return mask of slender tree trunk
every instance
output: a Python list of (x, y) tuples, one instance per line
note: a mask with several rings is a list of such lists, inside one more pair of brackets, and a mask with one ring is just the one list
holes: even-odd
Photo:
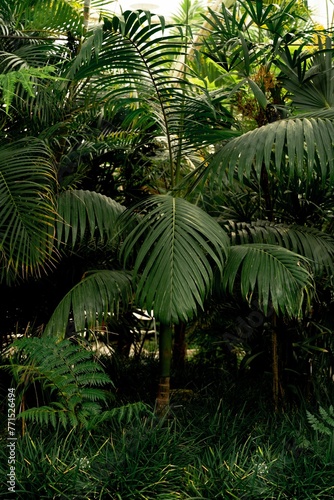
[(277, 317), (275, 313), (274, 314), (272, 324), (273, 325), (272, 336), (272, 361), (273, 383), (273, 399), (275, 411), (276, 413), (279, 409), (283, 409), (284, 395), (284, 391), (281, 379), (280, 360), (278, 340), (277, 325)]
[(270, 189), (270, 185), (268, 173), (264, 164), (262, 165), (261, 174), (261, 188), (263, 193), (263, 197), (265, 202), (265, 208), (266, 212), (265, 214), (269, 221), (273, 221), (273, 202), (271, 196)]
[(156, 405), (156, 412), (158, 416), (164, 416), (168, 411), (170, 396), (170, 373), (171, 369), (172, 347), (172, 335), (173, 329), (172, 325), (168, 325), (160, 324), (159, 341), (160, 370), (160, 375)]
[(185, 340), (186, 336), (186, 324), (183, 322), (178, 323), (180, 324), (174, 326), (174, 334), (173, 357), (173, 367), (177, 369), (182, 371), (185, 365), (186, 351), (186, 344)]
[(275, 410), (276, 412), (278, 411), (279, 399), (279, 376), (278, 363), (277, 340), (277, 332), (275, 328), (272, 332), (272, 360), (273, 382), (273, 398)]

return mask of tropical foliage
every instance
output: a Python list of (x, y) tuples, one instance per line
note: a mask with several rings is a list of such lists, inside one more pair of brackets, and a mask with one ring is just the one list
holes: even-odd
[[(59, 423), (65, 427), (75, 427), (79, 424), (87, 428), (92, 418), (101, 412), (101, 403), (107, 399), (108, 392), (99, 388), (111, 383), (102, 366), (92, 360), (92, 354), (81, 346), (71, 344), (68, 338), (59, 343), (55, 343), (53, 339), (25, 338), (12, 344), (11, 364), (6, 367), (12, 371), (16, 384), (17, 393), (21, 398), (21, 407), (20, 418), (27, 421), (31, 420), (42, 425), (52, 424), (55, 429)], [(40, 383), (44, 399), (47, 399), (48, 390), (53, 401), (44, 401), (44, 405), (24, 410), (26, 393), (32, 386), (36, 386), (38, 381)]]
[[(264, 313), (271, 305), (279, 317), (300, 317), (307, 311), (317, 285), (315, 278), (327, 281), (332, 267), (333, 239), (325, 224), (331, 213), (332, 161), (331, 59), (332, 50), (329, 38), (319, 38), (316, 46), (307, 11), (291, 2), (278, 5), (244, 1), (216, 12), (209, 9), (190, 55), (189, 36), (147, 12), (124, 12), (120, 17), (103, 13), (99, 24), (90, 26), (75, 2), (48, 3), (53, 19), (45, 15), (45, 1), (25, 1), (19, 8), (6, 1), (2, 14), (1, 63), (3, 104), (0, 147), (1, 189), (1, 278), (6, 287), (24, 279), (37, 280), (45, 270), (49, 275), (80, 258), (77, 274), (57, 291), (58, 307), (45, 313), (46, 335), (63, 338), (71, 316), (77, 333), (90, 332), (134, 307), (153, 311), (170, 346), (173, 325), (191, 320), (204, 310), (213, 291), (236, 293), (248, 300), (256, 296)], [(231, 218), (246, 225), (231, 232)], [(309, 214), (316, 205), (317, 220), (311, 220)], [(291, 199), (295, 213), (285, 210)]]
[[(313, 23), (304, 3), (239, 0), (204, 9), (200, 2), (183, 1), (173, 23), (144, 10), (115, 15), (106, 10), (108, 1), (40, 0), (2, 1), (0, 10), (0, 265), (2, 366), (0, 392), (5, 394), (7, 382), (15, 385), (22, 436), (17, 445), (17, 498), (75, 498), (132, 498), (333, 498), (333, 439), (332, 381), (333, 367), (333, 163), (333, 35)], [(158, 326), (160, 360), (149, 354), (148, 330), (140, 322), (148, 319)], [(193, 359), (172, 364), (172, 348), (176, 361), (185, 354), (185, 337), (194, 344)], [(5, 452), (0, 454), (0, 471), (7, 473)], [(108, 357), (93, 350), (109, 343)], [(141, 346), (129, 355), (135, 341)]]

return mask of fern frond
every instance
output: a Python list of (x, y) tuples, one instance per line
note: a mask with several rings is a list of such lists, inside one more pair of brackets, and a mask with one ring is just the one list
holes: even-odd
[(321, 416), (324, 421), (328, 426), (332, 427), (332, 432), (334, 433), (334, 418), (333, 406), (330, 406), (328, 410), (325, 410), (323, 407), (319, 406), (319, 412)]
[(16, 374), (19, 379), (19, 386), (23, 387), (24, 392), (30, 385), (37, 382), (41, 383), (44, 389), (49, 389), (50, 395), (56, 400), (47, 405), (36, 408), (31, 408), (20, 413), (18, 417), (44, 425), (50, 424), (54, 427), (59, 423), (65, 427), (69, 424), (73, 426), (82, 425), (86, 427), (93, 416), (97, 416), (101, 411), (101, 403), (106, 401), (109, 393), (99, 387), (111, 384), (111, 380), (100, 365), (94, 359), (91, 353), (79, 345), (73, 344), (67, 339), (57, 342), (53, 339), (48, 337), (40, 338), (29, 337), (20, 339), (14, 342), (11, 347), (20, 358), (21, 364), (13, 364), (6, 367)]
[(308, 411), (306, 412), (307, 416), (307, 420), (313, 429), (321, 434), (326, 435), (333, 437), (334, 433), (334, 421), (329, 415), (327, 411), (323, 408), (319, 406), (319, 411), (323, 421), (318, 417), (312, 414)]
[(111, 410), (105, 411), (95, 416), (90, 420), (88, 428), (90, 430), (100, 425), (104, 422), (111, 420), (116, 422), (121, 425), (128, 424), (136, 419), (141, 418), (144, 416), (149, 417), (154, 417), (154, 414), (149, 406), (141, 402), (138, 402), (125, 405), (121, 407), (114, 408)]
[(18, 414), (18, 418), (22, 418), (28, 421), (35, 422), (42, 426), (51, 424), (56, 429), (58, 420), (63, 424), (64, 428), (66, 428), (68, 423), (68, 419), (66, 417), (66, 411), (62, 408), (58, 408), (55, 402), (53, 405), (47, 406), (40, 406), (42, 407), (28, 409)]

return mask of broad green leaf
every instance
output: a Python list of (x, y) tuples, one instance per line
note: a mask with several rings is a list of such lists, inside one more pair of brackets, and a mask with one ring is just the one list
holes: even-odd
[(82, 242), (88, 237), (89, 239), (96, 238), (103, 242), (111, 242), (118, 232), (117, 220), (120, 214), (124, 211), (125, 207), (104, 195), (92, 191), (76, 190), (67, 190), (60, 194), (58, 201), (58, 218), (56, 228), (56, 236), (59, 244), (65, 244), (73, 247)]
[(312, 286), (312, 278), (306, 267), (306, 260), (299, 255), (277, 245), (261, 244), (250, 244), (229, 247), (228, 257), (224, 272), (222, 286), (230, 292), (235, 291), (237, 278), (240, 275), (240, 290), (243, 297), (247, 300), (251, 300), (252, 296), (256, 293), (260, 304), (265, 313), (271, 303), (276, 312), (285, 314), (291, 317), (296, 317), (300, 315), (305, 292), (309, 291)]
[[(211, 289), (213, 281), (213, 266), (217, 266), (218, 272), (222, 273), (228, 244), (228, 239), (225, 233), (214, 219), (197, 207), (183, 199), (165, 195), (152, 197), (134, 208), (135, 213), (140, 212), (142, 216), (139, 220), (137, 226), (128, 235), (121, 250), (121, 255), (125, 262), (136, 251), (134, 272), (138, 280), (136, 292), (136, 302), (144, 309), (153, 310), (156, 318), (166, 324), (186, 321), (194, 316), (199, 308), (203, 308), (204, 301)], [(132, 212), (124, 214), (131, 219)]]
[(82, 280), (66, 294), (57, 307), (45, 328), (44, 335), (49, 336), (53, 336), (59, 339), (64, 338), (71, 317), (76, 333), (82, 333), (87, 329), (94, 329), (111, 315), (118, 315), (121, 307), (127, 308), (132, 300), (132, 287), (130, 275), (122, 271), (112, 271), (103, 270), (88, 273)]

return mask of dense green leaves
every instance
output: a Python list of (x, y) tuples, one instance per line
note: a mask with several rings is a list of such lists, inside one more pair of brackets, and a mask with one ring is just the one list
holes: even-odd
[(265, 313), (271, 303), (276, 312), (281, 312), (290, 316), (296, 316), (300, 314), (305, 292), (312, 286), (312, 278), (305, 266), (305, 260), (299, 255), (277, 245), (254, 244), (229, 247), (228, 257), (222, 286), (232, 292), (237, 278), (240, 272), (241, 295), (250, 301), (255, 290), (260, 304)]
[(137, 251), (135, 262), (135, 274), (138, 278), (136, 302), (144, 309), (153, 310), (156, 317), (163, 323), (177, 323), (181, 320), (186, 321), (194, 316), (199, 308), (203, 308), (204, 301), (211, 289), (213, 278), (213, 265), (217, 266), (217, 272), (222, 273), (228, 244), (228, 238), (217, 222), (200, 209), (181, 198), (177, 198), (167, 196), (154, 196), (135, 208), (136, 212), (140, 211), (142, 216), (139, 220), (137, 227), (130, 232), (125, 241), (122, 250), (122, 254), (126, 262), (133, 251)]
[(132, 300), (132, 290), (131, 279), (128, 273), (121, 271), (114, 271), (102, 270), (88, 273), (79, 283), (68, 292), (58, 305), (53, 314), (45, 329), (45, 335), (59, 338), (63, 338), (69, 325), (70, 319), (73, 323), (75, 332), (82, 333), (88, 329), (94, 330), (96, 328), (111, 315), (117, 316), (122, 306), (127, 309)]
[[(169, 158), (171, 182), (173, 187), (175, 165), (180, 159), (181, 154), (193, 150), (197, 147), (214, 143), (236, 134), (230, 130), (232, 118), (225, 108), (220, 108), (219, 99), (211, 98), (203, 92), (187, 79), (186, 70), (181, 66), (176, 72), (177, 62), (184, 49), (183, 39), (164, 25), (164, 20), (145, 12), (135, 12), (125, 11), (122, 17), (105, 18), (104, 32), (98, 27), (87, 37), (67, 76), (76, 80), (90, 79), (89, 89), (85, 90), (90, 106), (102, 99), (105, 106), (115, 112), (131, 111), (134, 128), (143, 123), (143, 116), (146, 116), (146, 124), (155, 124), (155, 135), (163, 135), (166, 141)], [(103, 39), (99, 36), (103, 33)]]
[[(301, 117), (277, 121), (251, 131), (230, 141), (221, 149), (212, 162), (210, 172), (222, 179), (227, 169), (233, 177), (236, 168), (240, 180), (244, 176), (248, 178), (254, 170), (259, 179), (264, 165), (269, 172), (274, 172), (277, 177), (299, 178), (307, 184), (316, 179), (324, 185), (329, 181), (332, 185), (334, 178), (334, 165), (333, 146), (334, 128), (333, 123), (330, 119)], [(217, 183), (217, 178), (213, 177), (215, 184)]]
[[(299, 83), (316, 87), (312, 100), (320, 88), (330, 105), (331, 84), (331, 49), (329, 45), (312, 59), (317, 68), (308, 70), (304, 62), (281, 54), (294, 54), (288, 42), (289, 26), (298, 26), (291, 15), (295, 5), (291, 2), (281, 7), (248, 0), (205, 17), (208, 39), (205, 45), (215, 75), (224, 76), (224, 91), (220, 87), (222, 80), (207, 80), (204, 72), (196, 76), (186, 50), (191, 32), (166, 26), (164, 20), (145, 12), (126, 12), (121, 16), (104, 16), (102, 24), (87, 31), (82, 26), (82, 13), (76, 10), (72, 17), (70, 3), (31, 1), (32, 10), (14, 8), (18, 21), (32, 36), (21, 40), (23, 30), (14, 41), (3, 38), (2, 68), (7, 76), (0, 78), (5, 106), (12, 103), (10, 117), (3, 112), (3, 140), (30, 134), (47, 139), (48, 147), (37, 141), (22, 146), (12, 145), (0, 150), (0, 223), (2, 279), (18, 275), (26, 276), (46, 266), (56, 250), (81, 253), (84, 278), (61, 300), (46, 329), (46, 335), (63, 337), (71, 317), (76, 333), (86, 332), (133, 301), (136, 306), (152, 311), (162, 324), (186, 322), (204, 308), (215, 278), (232, 292), (239, 281), (244, 299), (256, 294), (265, 310), (271, 302), (276, 310), (288, 315), (298, 315), (305, 290), (312, 286), (312, 280), (301, 254), (307, 257), (313, 273), (332, 272), (333, 249), (331, 240), (318, 233), (295, 227), (249, 225), (236, 227), (231, 246), (227, 234), (214, 218), (184, 199), (156, 193), (176, 192), (187, 191), (187, 179), (182, 175), (201, 163), (206, 171), (201, 180), (211, 177), (214, 194), (226, 186), (233, 193), (235, 179), (248, 184), (259, 199), (250, 220), (260, 205), (265, 218), (276, 220), (273, 200), (279, 185), (291, 192), (296, 185), (300, 190), (296, 194), (306, 200), (310, 184), (332, 188), (334, 177), (333, 152), (333, 115), (302, 115), (281, 119), (288, 97), (281, 89), (274, 61), (282, 60), (281, 70), (294, 75), (293, 103), (299, 102), (296, 96)], [(124, 208), (104, 195), (123, 190), (144, 172), (139, 194), (156, 194), (123, 215)], [(238, 121), (248, 107), (255, 107), (261, 117), (248, 123), (266, 125), (231, 140), (244, 127)], [(102, 270), (84, 275), (85, 269), (120, 266), (113, 241), (122, 236), (121, 259), (134, 273), (133, 280), (126, 271)], [(194, 199), (214, 204), (204, 182), (200, 193), (195, 182)], [(45, 86), (34, 86), (49, 66), (55, 69), (55, 79), (45, 79)], [(279, 112), (267, 117), (267, 105), (282, 104)], [(92, 238), (102, 254), (86, 251)], [(125, 134), (131, 135), (131, 145), (118, 140)], [(9, 33), (15, 33), (14, 25), (7, 20)], [(55, 15), (44, 19), (47, 8)], [(206, 56), (198, 53), (198, 62)], [(327, 87), (321, 82), (324, 74)]]
[(117, 218), (123, 212), (125, 208), (110, 198), (96, 192), (79, 190), (68, 190), (61, 193), (58, 199), (58, 207), (57, 236), (58, 242), (67, 245), (74, 247), (77, 243), (82, 243), (87, 239), (94, 239), (110, 243), (117, 233)]
[(308, 259), (308, 263), (311, 268), (313, 273), (317, 276), (321, 276), (325, 273), (330, 276), (333, 272), (334, 260), (334, 240), (331, 236), (312, 227), (303, 227), (295, 225), (276, 224), (265, 221), (255, 221), (251, 223), (237, 223), (231, 222), (224, 224), (224, 228), (229, 232), (232, 245), (251, 243), (265, 243), (278, 245), (301, 255)]
[(9, 282), (18, 274), (24, 277), (31, 273), (36, 273), (46, 266), (52, 252), (53, 237), (55, 214), (55, 173), (53, 165), (51, 152), (43, 142), (31, 138), (28, 140), (20, 141), (1, 147), (0, 152), (0, 268), (0, 278)]

